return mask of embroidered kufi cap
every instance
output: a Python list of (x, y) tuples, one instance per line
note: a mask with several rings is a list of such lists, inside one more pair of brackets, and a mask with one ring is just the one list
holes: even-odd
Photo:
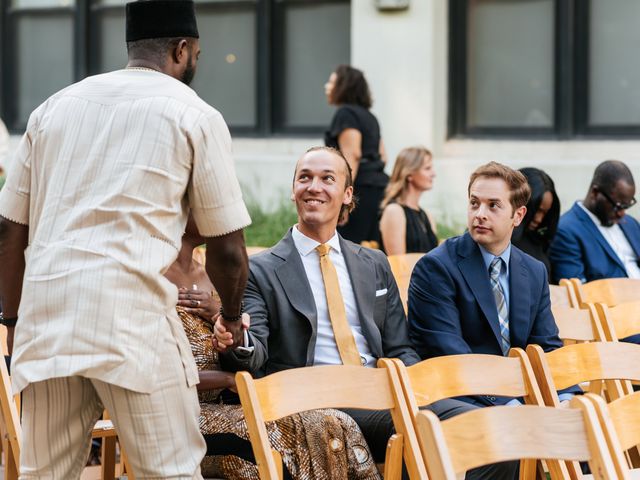
[(126, 4), (126, 41), (130, 42), (144, 39), (159, 38), (186, 37), (199, 38), (195, 14), (194, 2), (190, 0), (139, 0)]

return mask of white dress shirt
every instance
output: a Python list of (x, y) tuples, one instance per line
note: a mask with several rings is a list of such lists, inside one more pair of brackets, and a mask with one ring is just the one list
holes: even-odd
[(597, 217), (582, 204), (582, 201), (577, 204), (586, 212), (598, 229), (604, 238), (621, 261), (624, 266), (629, 278), (640, 278), (640, 268), (638, 265), (638, 258), (620, 226), (617, 223), (609, 227), (603, 226)]
[[(292, 230), (292, 238), (301, 258), (313, 295), (317, 313), (317, 337), (314, 355), (314, 365), (329, 365), (342, 364), (330, 319), (320, 264), (319, 255), (315, 249), (320, 243), (306, 236), (299, 231), (296, 224)], [(329, 257), (337, 272), (340, 288), (345, 306), (347, 320), (350, 326), (359, 352), (367, 367), (375, 367), (376, 360), (372, 355), (366, 339), (362, 333), (356, 302), (350, 277), (342, 253), (338, 235), (336, 233), (327, 243), (330, 247)]]

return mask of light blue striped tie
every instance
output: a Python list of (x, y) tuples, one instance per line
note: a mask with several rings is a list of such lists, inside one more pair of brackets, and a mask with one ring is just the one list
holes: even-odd
[(503, 262), (500, 257), (495, 257), (492, 261), (489, 269), (491, 285), (497, 309), (502, 343), (502, 350), (504, 355), (507, 355), (510, 348), (509, 322), (508, 315), (508, 311), (505, 297), (503, 289), (499, 281), (499, 276), (502, 270)]

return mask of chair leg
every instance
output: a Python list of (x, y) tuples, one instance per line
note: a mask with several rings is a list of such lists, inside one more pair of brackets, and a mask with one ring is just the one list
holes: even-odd
[(403, 438), (402, 434), (393, 434), (388, 442), (386, 451), (384, 469), (384, 474), (383, 476), (384, 480), (400, 480), (402, 473), (403, 445)]
[(116, 449), (116, 439), (115, 435), (110, 437), (103, 437), (102, 440), (101, 471), (102, 480), (115, 480), (115, 471)]
[(120, 447), (121, 463), (123, 467), (123, 471), (126, 475), (128, 480), (135, 480), (135, 476), (130, 464), (127, 455), (121, 443)]
[(14, 458), (13, 450), (10, 441), (5, 444), (6, 459), (4, 477), (5, 480), (18, 480), (19, 472), (18, 465), (16, 465)]

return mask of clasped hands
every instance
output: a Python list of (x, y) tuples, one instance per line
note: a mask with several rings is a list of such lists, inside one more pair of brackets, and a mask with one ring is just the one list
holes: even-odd
[(218, 313), (214, 319), (214, 334), (212, 339), (213, 347), (219, 352), (223, 352), (234, 349), (239, 346), (243, 346), (244, 331), (249, 329), (250, 323), (250, 318), (247, 313), (243, 313), (241, 320), (230, 322), (226, 320)]

